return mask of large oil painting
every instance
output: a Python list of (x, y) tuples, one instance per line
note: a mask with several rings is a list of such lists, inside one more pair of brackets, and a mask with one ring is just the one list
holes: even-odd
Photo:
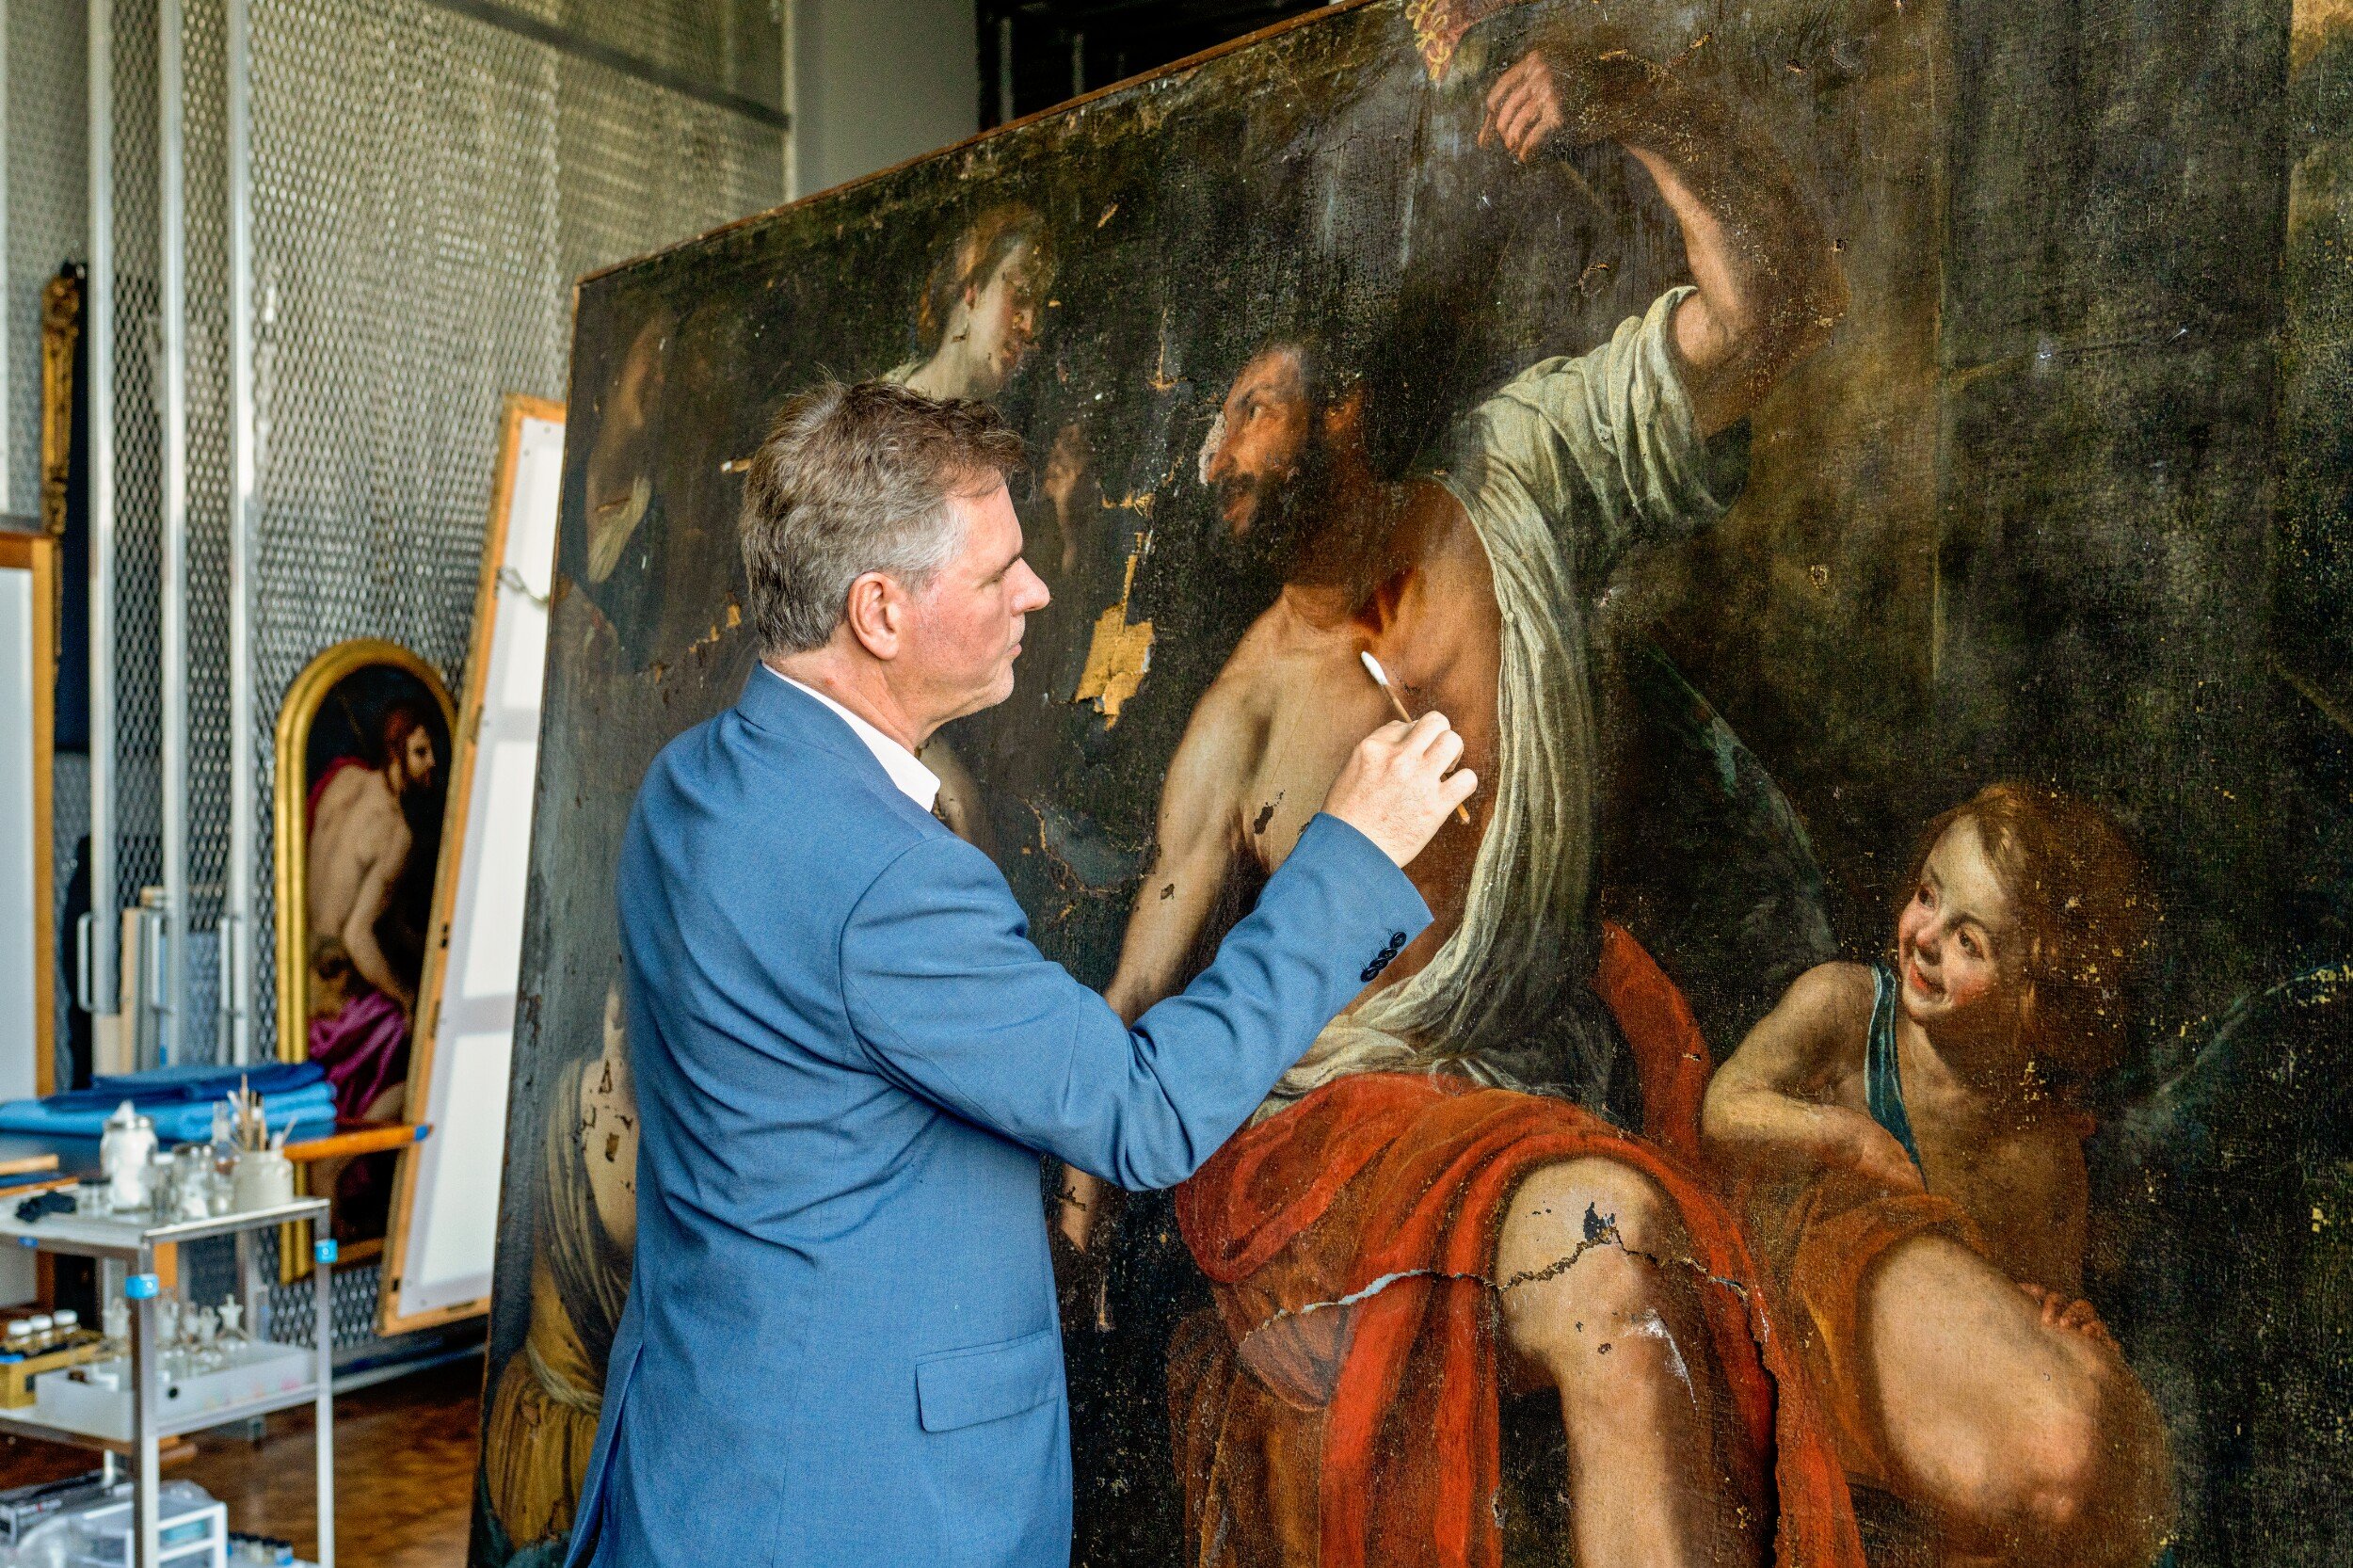
[(2353, 1550), (2353, 1267), (2345, 964), (2353, 959), (2353, 620), (2345, 152), (2353, 11), (2318, 2), (1950, 8), (1933, 0), (1765, 0), (1749, 7), (1587, 0), (1378, 0), (1347, 6), (589, 280), (581, 294), (472, 1559), (487, 1568), (561, 1557), (630, 1273), (635, 1129), (611, 879), (635, 781), (664, 742), (733, 701), (754, 662), (735, 534), (743, 467), (781, 401), (827, 375), (997, 402), (1032, 456), (1014, 495), (1050, 606), (1032, 622), (1015, 698), (935, 738), (942, 817), (1003, 868), (1043, 949), (1131, 1016), (1182, 986), (1295, 842), (1353, 742), (1402, 703), (1449, 713), (1485, 785), (1413, 870), (1438, 922), (1381, 969), (1222, 1153), (1175, 1192), (1129, 1192), (1042, 1160), (1072, 1400), (1079, 1562), (1098, 1568), (1686, 1562), (2327, 1564)]

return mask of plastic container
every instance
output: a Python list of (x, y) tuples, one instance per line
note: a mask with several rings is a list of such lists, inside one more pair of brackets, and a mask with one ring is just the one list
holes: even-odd
[[(223, 1347), (231, 1363), (220, 1370), (164, 1381), (159, 1388), (158, 1409), (163, 1421), (178, 1425), (194, 1416), (238, 1407), (309, 1387), (315, 1372), (315, 1353), (305, 1347), (262, 1342)], [(131, 1435), (131, 1379), (127, 1360), (120, 1357), (35, 1378), (35, 1420), (88, 1435), (128, 1442)]]
[[(164, 1482), (157, 1493), (159, 1568), (226, 1568), (228, 1533), (225, 1506), (190, 1481), (175, 1480)], [(131, 1536), (136, 1528), (136, 1510), (128, 1500), (88, 1510), (75, 1516), (67, 1560), (70, 1568), (126, 1568), (134, 1560)]]

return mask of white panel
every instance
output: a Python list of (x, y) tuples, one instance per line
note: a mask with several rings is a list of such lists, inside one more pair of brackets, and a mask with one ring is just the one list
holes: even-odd
[(36, 1001), (33, 949), (44, 912), (35, 909), (34, 850), (34, 712), (33, 600), (31, 573), (23, 569), (0, 569), (0, 1099), (30, 1096), (35, 1091)]
[(417, 1153), (411, 1208), (399, 1270), (398, 1315), (410, 1316), (487, 1297), (493, 1253), (533, 809), (547, 622), (546, 598), (552, 574), (563, 435), (561, 421), (520, 420), (503, 553), (455, 888), (425, 1116), (434, 1129)]
[(429, 1189), (421, 1188), (411, 1231), (423, 1243), (410, 1249), (411, 1264), (404, 1279), (404, 1306), (412, 1313), (488, 1297), (495, 1240), (512, 1030), (466, 1033), (444, 1039), (436, 1055), (436, 1133), (430, 1142), (440, 1145)]
[(531, 716), (531, 733), (536, 733), (545, 659), (547, 613), (544, 605), (551, 592), (561, 476), (563, 424), (536, 418), (520, 421), (520, 446), (504, 566), (525, 585), (522, 595), (509, 590), (501, 594), (501, 647), (494, 652), (495, 680), (486, 700)]
[(494, 673), (495, 684), (486, 681), (487, 696), (493, 696), (508, 711), (526, 708), (536, 714), (545, 669), (548, 616), (544, 609), (527, 605), (524, 613), (516, 614), (511, 641), (504, 641)]
[(460, 883), (460, 897), (472, 896), (461, 906), (452, 933), (452, 952), (462, 953), (462, 962), (454, 966), (446, 994), (459, 996), (471, 1002), (486, 997), (506, 997), (510, 1015), (519, 974), (536, 751), (536, 740), (502, 740), (487, 748), (488, 785), (476, 784), (476, 796), (483, 804), (481, 835), (470, 838), (465, 854), (473, 876)]
[[(565, 428), (561, 422), (528, 417), (520, 422), (520, 449), (505, 551), (505, 564), (521, 577), (531, 596), (546, 600), (552, 585)], [(538, 699), (536, 688), (527, 700), (535, 709)]]

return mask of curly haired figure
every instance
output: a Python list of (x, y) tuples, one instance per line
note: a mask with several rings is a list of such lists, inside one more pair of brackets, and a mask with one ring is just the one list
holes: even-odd
[(1914, 853), (1887, 961), (1825, 964), (1804, 974), (1713, 1077), (1702, 1128), (1708, 1158), (1737, 1185), (1760, 1259), (1784, 1291), (1851, 1480), (1910, 1504), (1944, 1560), (2143, 1566), (2153, 1560), (2172, 1516), (2168, 1454), (2155, 1409), (2080, 1291), (2088, 1196), (2080, 1090), (2118, 1058), (2125, 1032), (2124, 986), (2148, 941), (2152, 907), (2131, 849), (2096, 808), (2054, 791), (2003, 782), (1931, 822)]

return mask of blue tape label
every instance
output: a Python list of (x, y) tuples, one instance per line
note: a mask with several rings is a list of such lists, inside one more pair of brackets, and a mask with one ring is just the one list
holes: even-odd
[(141, 1273), (129, 1276), (124, 1283), (124, 1296), (131, 1300), (145, 1300), (156, 1297), (160, 1289), (158, 1277), (152, 1273)]
[(333, 1264), (338, 1259), (338, 1244), (333, 1239), (315, 1241), (313, 1250), (315, 1262), (322, 1264)]

